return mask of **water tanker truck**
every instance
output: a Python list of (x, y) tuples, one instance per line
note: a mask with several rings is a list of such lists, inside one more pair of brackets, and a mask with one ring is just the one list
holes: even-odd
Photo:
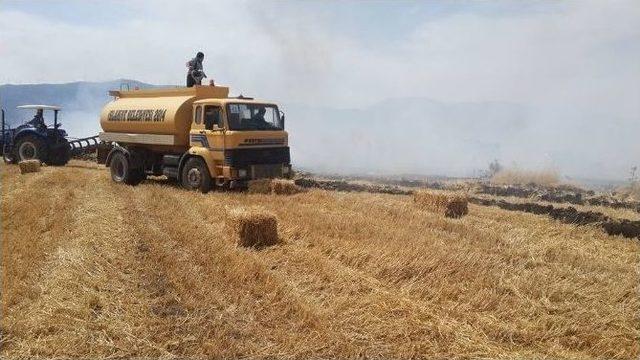
[(101, 145), (98, 149), (98, 161), (110, 168), (111, 177), (115, 182), (136, 185), (150, 175), (163, 175), (176, 180), (186, 188), (206, 192), (213, 188), (245, 188), (249, 180), (280, 177), (287, 178), (291, 176), (290, 154), (288, 144), (288, 135), (284, 128), (284, 115), (275, 103), (243, 97), (229, 97), (229, 88), (220, 86), (196, 86), (189, 88), (178, 88), (113, 91), (108, 92), (115, 99), (104, 107), (101, 113), (100, 122), (103, 131), (99, 134)]

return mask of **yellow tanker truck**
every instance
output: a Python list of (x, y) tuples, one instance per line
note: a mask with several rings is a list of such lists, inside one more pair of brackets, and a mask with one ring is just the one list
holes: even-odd
[(149, 175), (163, 175), (175, 179), (188, 189), (198, 189), (207, 193), (212, 187), (225, 188), (244, 188), (249, 180), (265, 178), (290, 177), (291, 171), (288, 135), (284, 128), (284, 115), (276, 104), (244, 97), (228, 97), (229, 88), (220, 86), (196, 86), (189, 88), (148, 89), (143, 90), (109, 91), (114, 100), (106, 105), (101, 112), (100, 123), (103, 131), (99, 135), (102, 145), (98, 151), (98, 161), (110, 168), (111, 177), (115, 182), (136, 185)]

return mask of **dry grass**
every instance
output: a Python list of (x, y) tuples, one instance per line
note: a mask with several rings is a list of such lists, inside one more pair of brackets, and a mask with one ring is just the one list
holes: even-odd
[(414, 202), (419, 208), (442, 214), (447, 217), (454, 218), (458, 218), (467, 214), (468, 212), (468, 198), (465, 194), (430, 190), (418, 190), (413, 193), (413, 198)]
[(632, 201), (640, 201), (640, 181), (635, 181), (625, 186), (615, 189), (621, 199), (625, 200)]
[(492, 183), (499, 184), (533, 184), (545, 186), (555, 186), (560, 184), (560, 177), (557, 171), (549, 169), (536, 171), (534, 170), (527, 170), (515, 168), (502, 170), (494, 175), (490, 180)]
[(41, 164), (39, 160), (25, 160), (19, 162), (19, 167), (21, 174), (39, 172)]
[(229, 211), (229, 217), (227, 223), (232, 240), (236, 242), (239, 246), (248, 247), (262, 247), (271, 245), (275, 245), (278, 241), (277, 222), (276, 216), (262, 208), (234, 208)]
[(259, 180), (255, 180), (249, 181), (248, 186), (248, 192), (254, 194), (268, 194), (287, 195), (291, 195), (296, 194), (302, 192), (302, 188), (296, 185), (293, 180), (279, 179), (261, 179)]
[[(105, 170), (48, 167), (31, 176), (20, 177), (18, 167), (2, 165), (2, 310), (0, 355), (4, 358), (63, 357), (88, 358), (126, 357), (203, 358), (497, 358), (636, 359), (640, 354), (640, 304), (639, 291), (640, 241), (608, 236), (596, 228), (563, 225), (543, 217), (472, 205), (468, 216), (454, 220), (426, 211), (417, 211), (409, 196), (399, 196), (311, 191), (291, 197), (251, 196), (233, 193), (200, 194), (150, 180), (136, 187), (114, 185)], [(226, 208), (259, 206), (276, 215), (281, 245), (248, 252), (228, 239)]]

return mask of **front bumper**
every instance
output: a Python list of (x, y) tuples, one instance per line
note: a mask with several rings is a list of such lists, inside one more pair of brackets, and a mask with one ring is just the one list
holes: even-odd
[(229, 169), (231, 175), (231, 179), (229, 182), (229, 188), (239, 190), (246, 189), (249, 185), (249, 181), (253, 180), (268, 179), (289, 179), (292, 177), (291, 166), (290, 164), (269, 164), (265, 165), (252, 165), (245, 169)]
[(292, 170), (290, 164), (261, 164), (259, 165), (251, 165), (241, 168), (234, 168), (228, 167), (224, 172), (229, 174), (227, 175), (231, 182), (234, 182), (240, 186), (239, 184), (253, 180), (279, 178), (292, 178)]

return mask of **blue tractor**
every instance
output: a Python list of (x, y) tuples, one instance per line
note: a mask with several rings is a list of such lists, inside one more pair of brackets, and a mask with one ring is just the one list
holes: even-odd
[[(64, 166), (73, 155), (94, 150), (97, 145), (97, 137), (86, 138), (69, 141), (65, 130), (61, 129), (61, 125), (58, 121), (58, 112), (62, 109), (58, 106), (42, 105), (24, 105), (17, 108), (35, 110), (36, 114), (33, 119), (13, 128), (8, 127), (5, 121), (5, 113), (3, 108), (1, 113), (2, 131), (0, 138), (0, 147), (4, 161), (8, 163), (15, 163), (26, 160), (37, 159), (46, 164), (56, 166)], [(53, 125), (46, 125), (44, 111), (53, 111)]]

